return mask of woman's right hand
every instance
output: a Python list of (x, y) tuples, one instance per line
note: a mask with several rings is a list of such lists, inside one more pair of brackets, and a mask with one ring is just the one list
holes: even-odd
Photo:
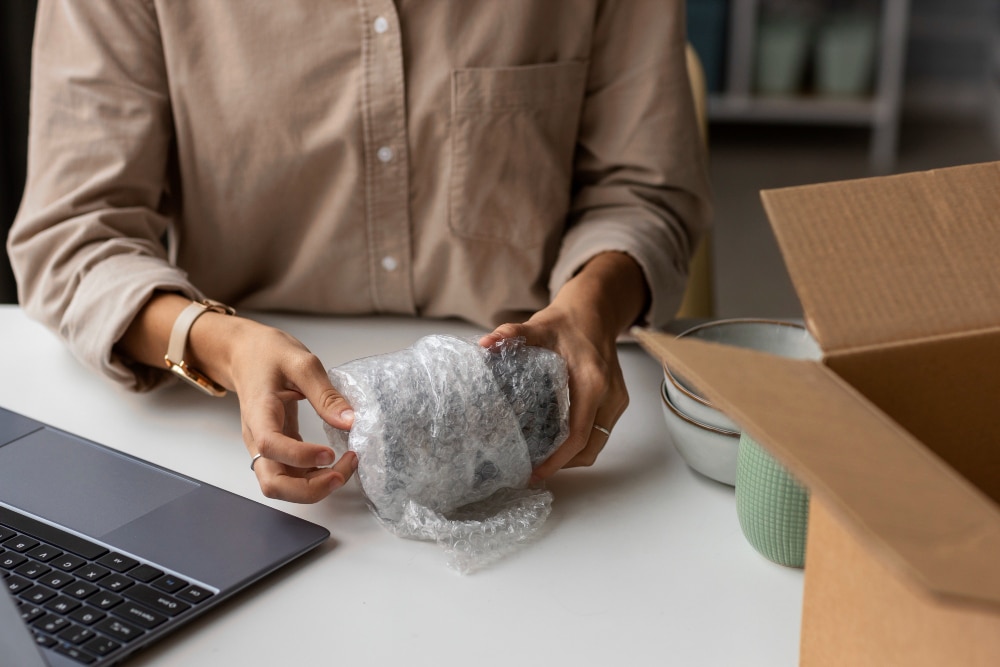
[[(298, 403), (306, 399), (322, 420), (336, 428), (348, 431), (353, 423), (353, 412), (349, 404), (333, 387), (321, 361), (298, 340), (281, 330), (244, 318), (209, 311), (198, 317), (190, 331), (185, 360), (208, 377), (237, 394), (240, 406), (243, 439), (251, 460), (260, 453), (252, 468), (266, 497), (301, 503), (317, 502), (342, 486), (358, 467), (356, 453), (348, 452), (337, 460), (332, 449), (325, 445), (303, 442), (299, 432)], [(136, 361), (162, 368), (163, 356), (174, 320), (191, 301), (177, 294), (157, 293), (143, 308), (116, 347), (116, 351)]]

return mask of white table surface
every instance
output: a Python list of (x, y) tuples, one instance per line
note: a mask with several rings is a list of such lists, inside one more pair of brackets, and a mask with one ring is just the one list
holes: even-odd
[[(622, 344), (621, 357), (631, 402), (594, 468), (565, 470), (548, 482), (556, 500), (543, 537), (518, 553), (472, 575), (460, 575), (446, 565), (444, 553), (434, 544), (397, 539), (379, 526), (368, 510), (355, 481), (323, 502), (304, 507), (262, 497), (241, 442), (236, 398), (210, 399), (180, 384), (148, 394), (129, 394), (80, 366), (53, 334), (28, 319), (16, 306), (0, 306), (0, 405), (328, 527), (333, 539), (296, 563), (256, 585), (133, 659), (134, 665), (303, 665), (307, 664), (440, 666), (461, 665), (697, 665), (784, 666), (797, 664), (803, 573), (766, 562), (742, 537), (736, 515), (733, 489), (697, 475), (687, 468), (667, 439), (658, 394), (660, 365), (635, 345)], [(358, 357), (401, 349), (431, 333), (477, 334), (482, 331), (460, 323), (403, 319), (347, 319), (262, 315), (258, 318), (295, 334), (330, 367)], [(303, 403), (300, 426), (305, 439), (325, 443), (319, 418)]]

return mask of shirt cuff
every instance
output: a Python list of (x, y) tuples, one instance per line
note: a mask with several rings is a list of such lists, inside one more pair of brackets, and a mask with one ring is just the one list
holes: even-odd
[(592, 257), (604, 252), (622, 252), (633, 258), (643, 271), (651, 296), (649, 307), (636, 323), (662, 329), (675, 317), (684, 296), (688, 273), (689, 259), (693, 251), (680, 241), (667, 235), (661, 228), (650, 228), (645, 221), (593, 219), (580, 221), (568, 230), (564, 238), (560, 254), (551, 274), (549, 287), (552, 298)]
[(76, 289), (73, 300), (65, 312), (58, 333), (68, 344), (74, 355), (86, 366), (98, 371), (113, 381), (132, 391), (147, 391), (161, 384), (170, 377), (165, 367), (161, 370), (128, 361), (113, 352), (114, 345), (121, 338), (140, 310), (157, 290), (179, 293), (195, 301), (205, 297), (187, 281), (186, 273), (156, 258), (140, 255), (116, 255), (103, 260), (87, 272)]

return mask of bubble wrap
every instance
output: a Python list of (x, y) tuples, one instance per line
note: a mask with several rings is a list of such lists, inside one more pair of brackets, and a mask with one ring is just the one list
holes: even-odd
[(461, 572), (473, 572), (518, 548), (535, 535), (551, 511), (551, 492), (527, 488), (531, 470), (554, 452), (567, 436), (569, 400), (567, 372), (563, 358), (547, 349), (525, 345), (523, 339), (506, 339), (485, 350), (475, 340), (439, 335), (424, 337), (409, 348), (397, 352), (359, 359), (329, 370), (330, 380), (356, 411), (354, 425), (349, 433), (326, 426), (330, 442), (340, 454), (349, 448), (359, 455), (358, 478), (372, 511), (386, 528), (400, 537), (435, 541), (445, 549), (450, 564)]

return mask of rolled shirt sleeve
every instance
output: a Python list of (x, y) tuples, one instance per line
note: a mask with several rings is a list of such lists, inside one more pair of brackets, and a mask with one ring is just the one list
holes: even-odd
[(692, 93), (686, 67), (683, 3), (678, 0), (638, 0), (625, 3), (604, 3), (597, 16), (574, 168), (574, 190), (567, 230), (548, 286), (553, 296), (592, 256), (609, 250), (628, 253), (642, 268), (652, 296), (644, 323), (662, 327), (674, 317), (683, 297), (690, 259), (710, 220), (710, 204), (704, 144), (699, 134)]
[(33, 61), (28, 177), (22, 204), (8, 240), (8, 250), (18, 283), (20, 305), (31, 315), (59, 334), (83, 363), (134, 389), (148, 389), (164, 377), (163, 373), (126, 364), (111, 349), (156, 288), (180, 292), (193, 298), (200, 295), (182, 271), (169, 263), (165, 242), (171, 223), (167, 173), (171, 136), (171, 121), (162, 51), (153, 10), (146, 2), (85, 2), (44, 0), (39, 3)]

